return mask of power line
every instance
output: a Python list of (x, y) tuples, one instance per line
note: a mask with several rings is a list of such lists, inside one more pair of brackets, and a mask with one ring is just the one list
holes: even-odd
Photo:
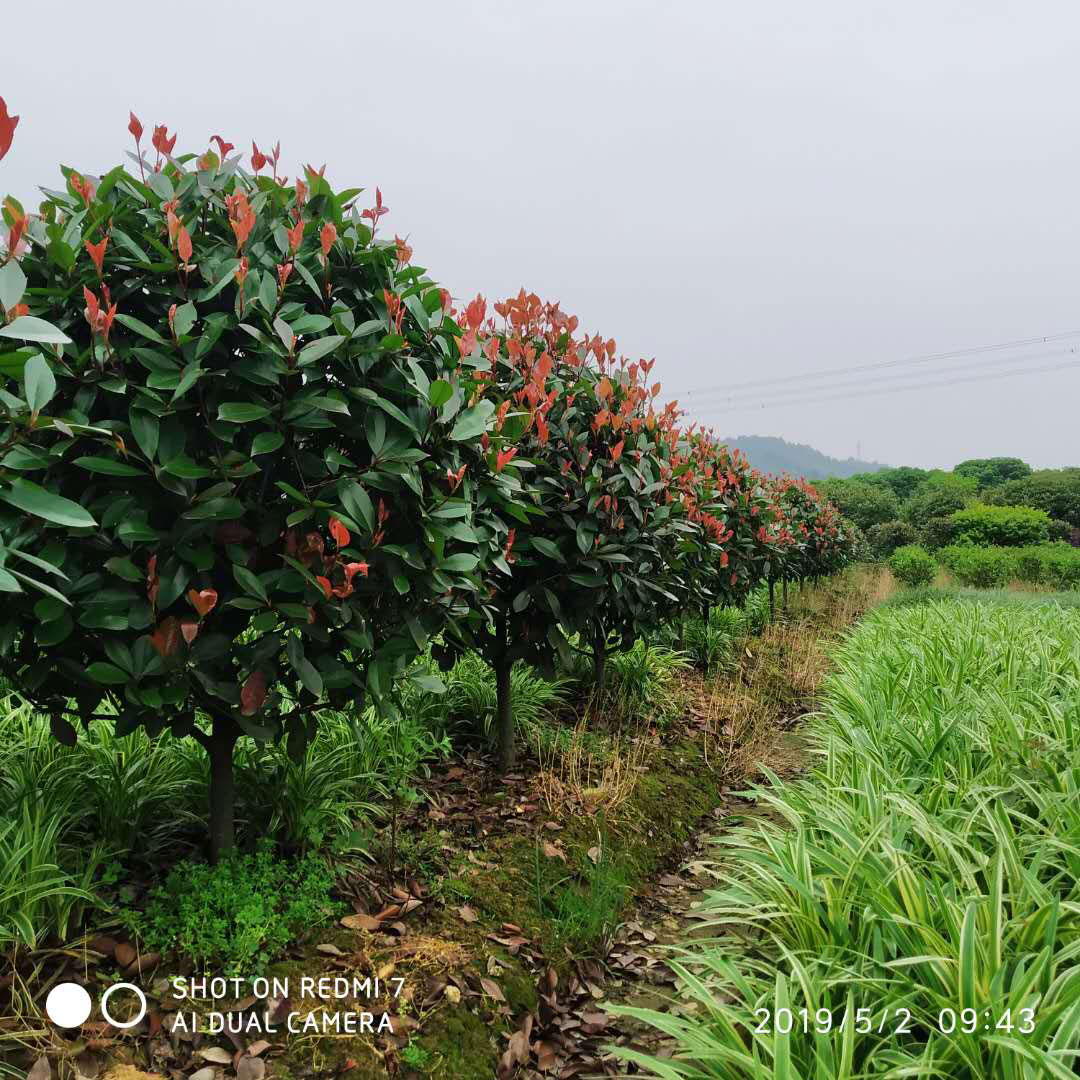
[(724, 393), (754, 387), (766, 387), (777, 384), (811, 380), (875, 370), (921, 364), (1002, 350), (1050, 343), (1080, 336), (1080, 329), (1060, 333), (975, 346), (949, 351), (917, 355), (899, 359), (815, 371), (785, 376), (775, 376), (732, 384), (698, 387), (682, 392), (686, 394)]
[[(791, 395), (804, 396), (809, 393), (830, 392), (848, 387), (859, 388), (876, 385), (893, 383), (918, 376), (925, 377), (932, 373), (914, 373), (905, 371), (898, 374), (877, 374), (859, 379), (835, 382), (819, 387), (788, 387), (767, 391), (770, 399), (780, 395)], [(1020, 356), (1010, 355), (951, 364), (949, 370), (935, 370), (934, 375), (953, 375), (975, 367), (982, 369), (996, 365), (1017, 363), (1022, 360), (1026, 362), (1052, 357), (1075, 355), (1080, 345), (1074, 345), (1064, 349), (1044, 350)], [(761, 401), (761, 394), (744, 394), (728, 395), (727, 405), (733, 408), (747, 401)]]
[(1080, 360), (1033, 367), (1027, 367), (1004, 372), (991, 372), (896, 387), (880, 387), (831, 395), (782, 400), (777, 402), (761, 401), (756, 405), (743, 405), (721, 408), (709, 408), (708, 413), (748, 411), (752, 409), (767, 409), (773, 404), (779, 407), (877, 395), (938, 388), (963, 383), (1015, 377), (1080, 367)]

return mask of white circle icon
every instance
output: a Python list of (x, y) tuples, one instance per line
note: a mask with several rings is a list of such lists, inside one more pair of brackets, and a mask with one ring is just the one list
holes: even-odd
[[(147, 1000), (142, 990), (134, 984), (122, 982), (111, 985), (103, 994), (100, 1005), (102, 1015), (109, 1024), (118, 1029), (125, 1029), (135, 1027), (147, 1013)], [(140, 1010), (135, 1018), (124, 1022), (114, 1019), (107, 1010), (106, 1004), (111, 994), (121, 990), (126, 990), (136, 995), (140, 1003)]]
[(69, 982), (57, 985), (48, 994), (45, 1005), (46, 1014), (52, 1023), (61, 1028), (75, 1028), (80, 1026), (89, 1018), (92, 1008), (92, 1001), (86, 989), (78, 984)]

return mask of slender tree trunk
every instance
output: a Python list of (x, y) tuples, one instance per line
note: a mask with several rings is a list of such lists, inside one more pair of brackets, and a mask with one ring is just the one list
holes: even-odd
[(511, 670), (512, 664), (508, 654), (508, 617), (504, 610), (500, 615), (497, 630), (498, 637), (497, 654), (493, 665), (495, 670), (497, 703), (496, 713), (499, 753), (499, 767), (502, 773), (510, 772), (515, 766), (515, 735), (511, 693)]
[(597, 692), (602, 692), (604, 688), (606, 669), (607, 643), (607, 636), (601, 624), (597, 622), (595, 626), (593, 648), (594, 687)]
[(702, 616), (705, 628), (708, 629), (711, 611), (710, 603), (704, 603), (702, 606)]
[(230, 717), (219, 717), (214, 720), (211, 733), (206, 743), (206, 747), (210, 761), (209, 809), (210, 815), (209, 857), (212, 864), (217, 864), (222, 857), (230, 854), (234, 846), (234, 794), (233, 753), (239, 734), (234, 722)]
[(775, 616), (775, 581), (770, 578), (768, 585), (769, 602), (770, 622), (774, 620)]

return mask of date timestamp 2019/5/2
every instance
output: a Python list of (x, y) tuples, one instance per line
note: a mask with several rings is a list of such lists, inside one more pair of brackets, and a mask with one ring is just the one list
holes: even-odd
[[(827, 1008), (813, 1010), (781, 1008), (773, 1010), (765, 1008), (754, 1010), (755, 1034), (789, 1034), (794, 1032), (823, 1035), (833, 1031), (844, 1031), (851, 1025), (859, 1034), (888, 1033), (899, 1035), (912, 1032), (917, 1024), (909, 1010), (901, 1007), (879, 1010), (863, 1007), (835, 1012)], [(1030, 1008), (1005, 1009), (999, 1014), (989, 1009), (964, 1008), (960, 1009), (944, 1008), (937, 1014), (936, 1027), (941, 1034), (1003, 1032), (1011, 1034), (1031, 1034), (1035, 1029), (1035, 1010)]]

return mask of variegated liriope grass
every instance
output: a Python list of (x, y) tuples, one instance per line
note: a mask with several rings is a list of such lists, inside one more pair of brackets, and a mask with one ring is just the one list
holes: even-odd
[(692, 1015), (623, 1009), (672, 1036), (675, 1056), (661, 1061), (619, 1050), (650, 1075), (674, 1078), (781, 1078), (938, 1077), (954, 1080), (1037, 1080), (1077, 1076), (1080, 1029), (1080, 611), (1050, 603), (1027, 606), (936, 600), (875, 611), (843, 642), (808, 732), (820, 757), (806, 777), (786, 782), (774, 776), (753, 792), (764, 812), (716, 843), (725, 884), (708, 895), (703, 907), (717, 928), (716, 940), (683, 948), (677, 959), (683, 1006), (692, 1001)]

